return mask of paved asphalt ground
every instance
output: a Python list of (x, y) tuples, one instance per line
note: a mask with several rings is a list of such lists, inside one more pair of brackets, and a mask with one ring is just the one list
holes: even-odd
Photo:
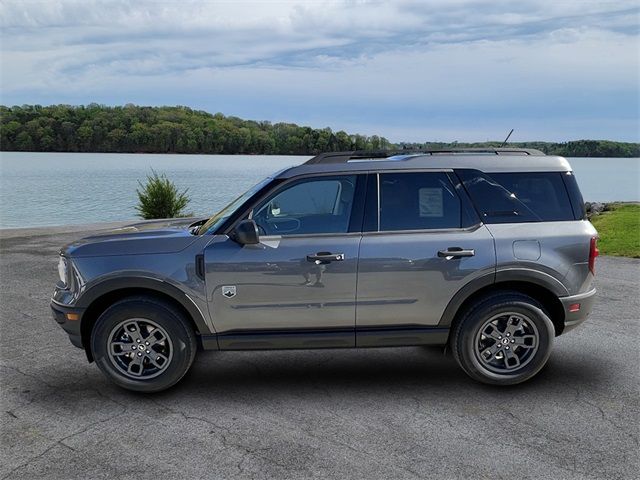
[(492, 388), (470, 381), (450, 357), (426, 348), (265, 352), (208, 352), (199, 354), (190, 374), (175, 389), (156, 395), (131, 394), (110, 384), (94, 365), (88, 364), (82, 351), (71, 346), (64, 333), (49, 316), (49, 296), (56, 278), (56, 250), (63, 244), (86, 233), (52, 229), (23, 232), (0, 231), (1, 263), (0, 315), (1, 429), (0, 479), (61, 478), (163, 478), (364, 478), (479, 478), (504, 479), (639, 478), (640, 356), (640, 260), (601, 257), (598, 262), (598, 301), (592, 318), (584, 326), (558, 339), (547, 367), (533, 381), (512, 388)]

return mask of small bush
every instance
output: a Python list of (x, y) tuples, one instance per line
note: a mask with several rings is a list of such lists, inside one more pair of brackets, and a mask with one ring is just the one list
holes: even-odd
[(139, 181), (140, 189), (136, 189), (139, 201), (135, 209), (139, 212), (139, 216), (146, 219), (171, 218), (185, 216), (184, 210), (191, 199), (187, 195), (188, 188), (181, 192), (179, 192), (176, 186), (167, 178), (165, 174), (159, 174), (152, 170), (152, 174), (147, 176), (147, 182), (144, 184)]

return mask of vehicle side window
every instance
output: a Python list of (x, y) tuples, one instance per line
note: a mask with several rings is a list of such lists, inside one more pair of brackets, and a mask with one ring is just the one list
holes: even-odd
[(566, 188), (571, 202), (574, 213), (574, 218), (578, 220), (587, 218), (585, 204), (573, 172), (565, 172), (562, 176)]
[(392, 173), (380, 175), (380, 231), (436, 229), (461, 228), (461, 203), (447, 175), (441, 172), (424, 173), (420, 172)]
[(356, 175), (344, 176), (320, 177), (300, 181), (277, 191), (254, 208), (252, 217), (258, 226), (261, 235), (289, 235), (335, 233), (344, 233), (348, 232), (353, 203), (356, 184)]
[(469, 194), (479, 210), (484, 222), (489, 223), (508, 223), (574, 220), (574, 212), (564, 183), (560, 172), (487, 173), (471, 170), (461, 170), (457, 172)]

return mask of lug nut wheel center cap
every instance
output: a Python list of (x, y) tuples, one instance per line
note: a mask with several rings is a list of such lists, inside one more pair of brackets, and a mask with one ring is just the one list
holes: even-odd
[(475, 336), (475, 354), (482, 367), (494, 373), (507, 374), (519, 370), (533, 360), (538, 349), (540, 341), (538, 330), (534, 322), (528, 316), (515, 312), (499, 313), (488, 319), (484, 323), (478, 330)]
[(173, 356), (173, 345), (170, 337), (162, 327), (150, 319), (132, 318), (123, 321), (114, 327), (108, 337), (107, 348), (111, 362), (117, 369), (121, 373), (128, 377), (138, 379), (146, 379), (153, 378), (161, 374), (171, 363)]

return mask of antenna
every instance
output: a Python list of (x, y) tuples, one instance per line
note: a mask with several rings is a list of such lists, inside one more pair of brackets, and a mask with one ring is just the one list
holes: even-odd
[(504, 141), (500, 146), (499, 148), (500, 148), (504, 147), (507, 143), (507, 142), (514, 130), (513, 127), (507, 136)]

